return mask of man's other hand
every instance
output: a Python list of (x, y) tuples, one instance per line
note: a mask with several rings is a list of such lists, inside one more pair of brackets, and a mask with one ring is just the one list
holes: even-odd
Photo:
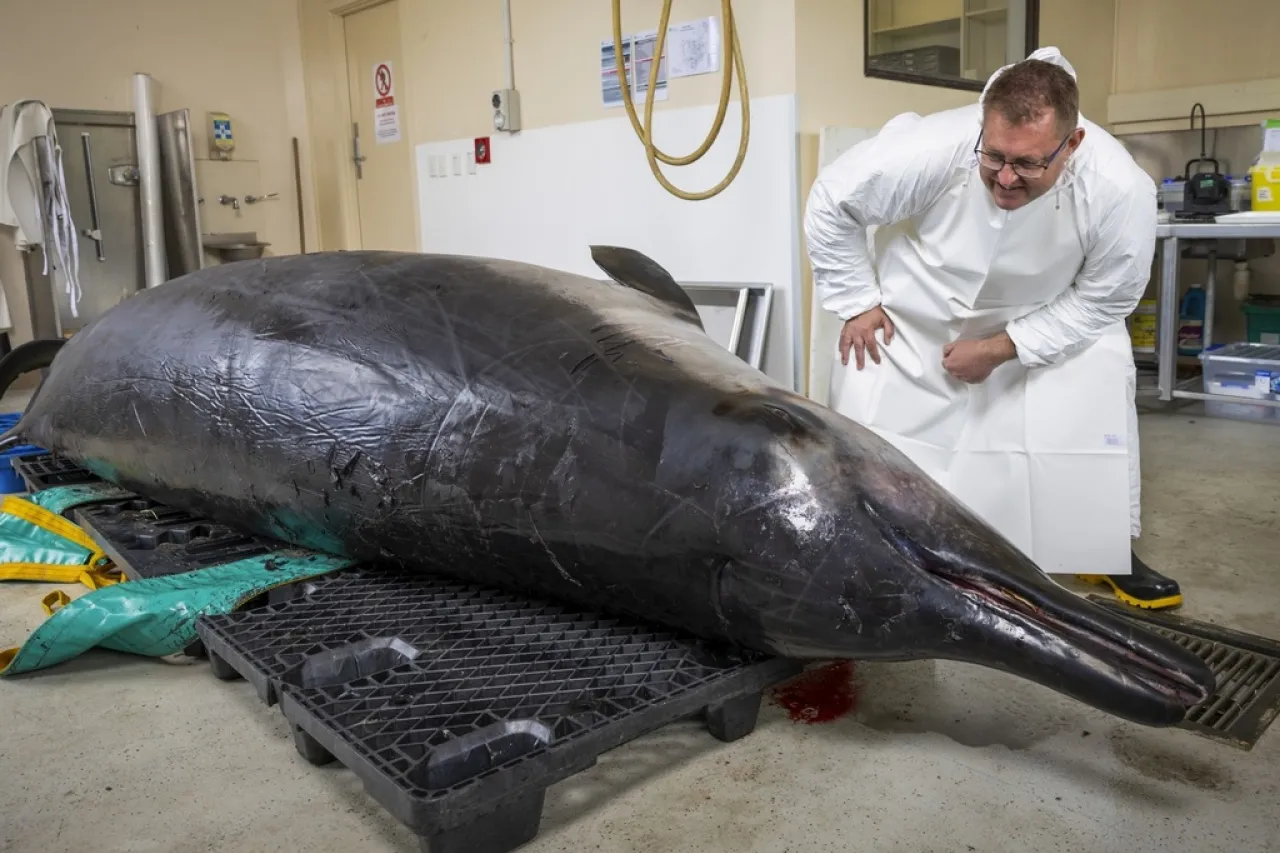
[(843, 365), (847, 365), (849, 361), (849, 352), (852, 347), (855, 354), (856, 369), (861, 370), (865, 365), (864, 353), (869, 353), (871, 358), (876, 364), (880, 363), (879, 353), (875, 333), (877, 329), (884, 328), (884, 342), (886, 346), (891, 342), (894, 332), (893, 323), (881, 307), (878, 306), (846, 321), (842, 329), (840, 339), (840, 351)]
[(962, 340), (946, 344), (943, 348), (943, 366), (951, 376), (967, 383), (980, 383), (986, 380), (994, 369), (1003, 363), (1016, 357), (1016, 347), (1005, 332), (989, 338), (976, 340)]

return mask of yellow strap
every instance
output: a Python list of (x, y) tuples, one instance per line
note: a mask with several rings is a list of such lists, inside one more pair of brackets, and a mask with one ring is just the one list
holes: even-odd
[(82, 583), (90, 589), (96, 589), (120, 582), (124, 579), (122, 573), (112, 565), (98, 566), (49, 564), (16, 562), (0, 564), (0, 581), (23, 581), (53, 583)]
[[(10, 495), (0, 500), (0, 512), (28, 522), (90, 551), (90, 556), (85, 564), (71, 565), (47, 564), (24, 562), (0, 563), (0, 581), (9, 580), (56, 583), (81, 583), (89, 589), (94, 590), (124, 581), (124, 576), (106, 557), (104, 552), (79, 526), (55, 513), (29, 501)], [(55, 609), (69, 603), (70, 599), (63, 591), (55, 591), (42, 598), (42, 607), (47, 615), (52, 616)], [(0, 671), (4, 670), (17, 652), (17, 648), (0, 651)]]
[(66, 593), (60, 590), (57, 590), (45, 596), (42, 600), (42, 607), (47, 616), (52, 616), (56, 610), (70, 603), (71, 599)]

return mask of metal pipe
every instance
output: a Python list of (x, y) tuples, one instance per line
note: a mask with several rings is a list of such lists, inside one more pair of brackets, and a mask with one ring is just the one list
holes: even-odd
[(98, 261), (105, 261), (105, 254), (95, 177), (90, 135), (88, 132), (82, 132), (81, 137), (90, 212), (90, 229), (84, 230), (83, 235), (88, 237), (95, 242)]
[(204, 268), (203, 244), (190, 129), (190, 110), (183, 109), (157, 116), (156, 122), (158, 135), (162, 181), (163, 217), (167, 224), (165, 232), (173, 238), (166, 242), (166, 259), (169, 276), (177, 277)]
[(1173, 399), (1172, 395), (1176, 368), (1176, 354), (1178, 331), (1178, 265), (1181, 248), (1177, 237), (1166, 237), (1161, 242), (1162, 259), (1160, 288), (1158, 294), (1159, 327), (1158, 332), (1158, 387), (1160, 400), (1167, 402)]
[(144, 252), (144, 285), (149, 288), (160, 285), (168, 279), (162, 209), (160, 160), (158, 136), (152, 90), (152, 78), (148, 74), (139, 72), (134, 75), (135, 134), (139, 168), (142, 233)]
[(506, 82), (505, 89), (512, 91), (515, 87), (514, 77), (513, 44), (511, 9), (511, 0), (502, 0), (505, 43)]
[(1205, 289), (1205, 306), (1203, 322), (1201, 346), (1203, 350), (1207, 350), (1212, 346), (1217, 276), (1217, 251), (1211, 248), (1208, 253)]
[(304, 209), (300, 149), (298, 137), (292, 137), (292, 146), (294, 174), (299, 236), (299, 254), (306, 254), (306, 233)]

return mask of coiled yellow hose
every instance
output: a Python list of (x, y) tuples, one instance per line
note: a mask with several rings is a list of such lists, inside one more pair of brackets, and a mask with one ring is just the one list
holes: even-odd
[[(730, 0), (721, 0), (722, 19), (724, 28), (724, 64), (720, 97), (717, 113), (709, 134), (696, 151), (683, 157), (673, 157), (656, 148), (652, 136), (652, 120), (659, 66), (664, 50), (673, 0), (664, 0), (657, 36), (652, 70), (649, 77), (643, 126), (638, 120), (632, 99), (622, 54), (621, 0), (612, 0), (614, 51), (624, 105), (635, 132), (644, 145), (651, 171), (662, 186), (674, 196), (687, 200), (704, 200), (718, 195), (735, 179), (743, 164), (748, 146), (750, 127), (749, 93), (745, 69)], [(675, 187), (661, 172), (658, 161), (675, 166), (689, 165), (702, 158), (718, 138), (730, 102), (731, 81), (735, 70), (738, 78), (742, 120), (742, 130), (737, 155), (726, 177), (710, 189), (699, 192), (688, 192)]]

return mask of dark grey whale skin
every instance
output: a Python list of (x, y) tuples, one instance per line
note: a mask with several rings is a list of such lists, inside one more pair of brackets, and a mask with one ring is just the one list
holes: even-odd
[(1213, 689), (1213, 676), (1197, 656), (1066, 591), (884, 440), (833, 411), (783, 388), (708, 337), (689, 298), (657, 263), (631, 249), (593, 247), (593, 256), (610, 281), (488, 258), (370, 251), (321, 253), (230, 263), (196, 272), (130, 297), (67, 342), (13, 434), (77, 461), (125, 488), (250, 531), (322, 550), (554, 597), (768, 653), (802, 659), (956, 659), (1011, 672), (1123, 718), (1154, 726), (1175, 724)]

